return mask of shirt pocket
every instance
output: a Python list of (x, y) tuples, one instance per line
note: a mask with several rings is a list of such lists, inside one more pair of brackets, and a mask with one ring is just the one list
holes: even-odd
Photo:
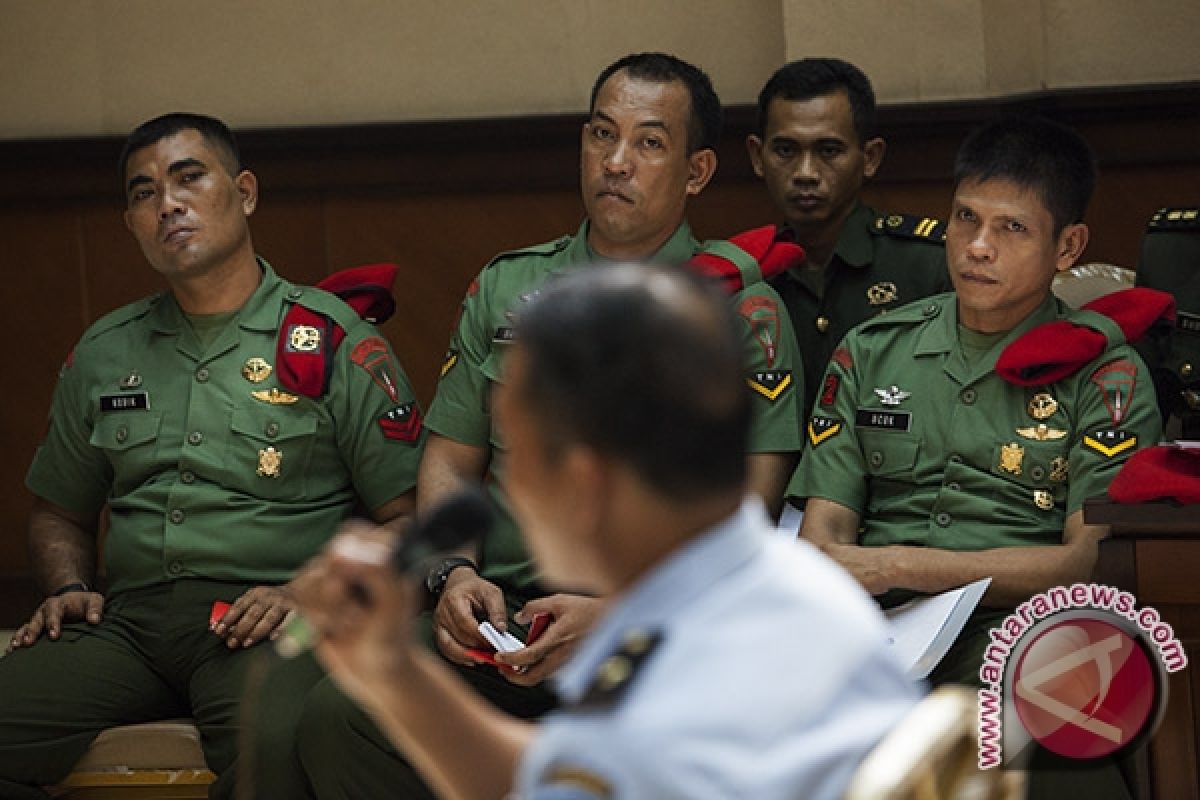
[(319, 422), (314, 413), (278, 406), (234, 408), (231, 419), (230, 457), (226, 468), (239, 478), (249, 494), (263, 499), (300, 500), (306, 496), (307, 476), (310, 468), (321, 469), (321, 464), (310, 464)]
[(104, 413), (96, 420), (88, 443), (103, 451), (112, 466), (114, 478), (113, 490), (114, 496), (120, 496), (146, 482), (156, 470), (156, 454), (161, 422), (161, 413), (149, 411)]
[(868, 514), (880, 511), (910, 499), (914, 488), (914, 472), (920, 452), (920, 443), (916, 437), (905, 433), (865, 432), (859, 431), (864, 464), (870, 485)]

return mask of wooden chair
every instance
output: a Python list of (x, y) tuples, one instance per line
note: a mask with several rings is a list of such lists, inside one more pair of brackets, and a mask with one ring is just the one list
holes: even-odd
[(102, 732), (63, 782), (47, 789), (51, 795), (62, 800), (157, 800), (171, 798), (207, 799), (207, 788), (216, 776), (207, 768), (201, 748), (199, 731), (190, 720), (171, 720), (115, 727)]
[(925, 697), (867, 756), (857, 770), (845, 795), (845, 800), (1016, 800), (1025, 796), (1024, 773), (997, 769), (982, 771), (977, 768), (977, 710), (975, 693), (963, 687), (941, 687)]

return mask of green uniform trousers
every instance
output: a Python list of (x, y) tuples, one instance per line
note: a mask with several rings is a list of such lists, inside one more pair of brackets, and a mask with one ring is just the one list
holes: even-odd
[(65, 625), (57, 642), (44, 637), (30, 648), (18, 649), (0, 660), (0, 797), (15, 800), (49, 797), (38, 787), (62, 780), (101, 730), (112, 726), (179, 717), (193, 717), (200, 731), (206, 762), (219, 777), (209, 791), (212, 798), (232, 798), (236, 765), (238, 709), (246, 669), (256, 649), (231, 651), (208, 628), (211, 604), (218, 599), (230, 603), (251, 587), (245, 585), (185, 579), (127, 592), (107, 600), (100, 624), (72, 623)]

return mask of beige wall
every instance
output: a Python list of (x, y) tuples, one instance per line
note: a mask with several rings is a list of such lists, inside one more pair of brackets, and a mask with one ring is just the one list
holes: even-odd
[(783, 57), (782, 13), (779, 0), (481, 0), (437, 2), (418, 0), (218, 0), (182, 5), (149, 0), (0, 0), (0, 138), (121, 133), (150, 116), (184, 107), (215, 113), (239, 128), (516, 115), (583, 110), (595, 73), (623, 53), (649, 49), (667, 50), (705, 66), (726, 102), (747, 102)]
[(893, 0), (840, 0), (834, 4), (815, 0), (782, 0), (787, 58), (832, 54), (858, 63), (870, 75), (883, 102), (930, 101), (992, 96), (1042, 90), (1200, 80), (1200, 3), (1195, 0)]

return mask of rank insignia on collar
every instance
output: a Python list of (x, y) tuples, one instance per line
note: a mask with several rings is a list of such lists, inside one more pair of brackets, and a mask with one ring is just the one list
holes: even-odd
[(538, 780), (538, 784), (542, 789), (563, 800), (607, 800), (616, 795), (610, 781), (599, 774), (583, 767), (556, 763), (547, 769)]
[(1131, 361), (1124, 358), (1099, 367), (1091, 376), (1090, 380), (1099, 387), (1114, 428), (1125, 418), (1132, 402), (1136, 383), (1137, 366)]
[(451, 348), (447, 353), (441, 368), (439, 378), (444, 377), (457, 363), (459, 359), (459, 352)]
[(287, 350), (291, 352), (316, 352), (320, 350), (322, 339), (321, 332), (317, 327), (306, 325), (293, 325), (289, 327), (287, 339)]
[(1016, 428), (1016, 433), (1024, 438), (1040, 441), (1046, 441), (1062, 439), (1067, 435), (1067, 431), (1063, 430), (1049, 428), (1045, 423), (1041, 423), (1036, 426), (1024, 427), (1020, 427)]
[(837, 434), (842, 428), (842, 424), (840, 420), (822, 417), (814, 416), (810, 418), (807, 429), (810, 441), (814, 448)]
[(638, 670), (655, 650), (663, 638), (661, 632), (635, 629), (628, 632), (623, 639), (619, 649), (599, 664), (593, 679), (579, 704), (587, 706), (607, 706), (615, 702), (637, 675)]
[(1030, 399), (1027, 407), (1027, 411), (1030, 416), (1037, 420), (1046, 420), (1058, 410), (1058, 404), (1054, 397), (1046, 392), (1039, 392)]
[(1069, 461), (1063, 456), (1058, 456), (1050, 463), (1050, 472), (1048, 477), (1051, 482), (1058, 483), (1066, 481), (1069, 473)]
[(895, 284), (891, 282), (881, 282), (873, 285), (866, 290), (866, 295), (868, 302), (871, 306), (876, 306), (885, 305), (896, 301), (898, 296), (898, 290)]
[(1000, 470), (1007, 472), (1013, 475), (1020, 475), (1022, 471), (1022, 465), (1025, 452), (1024, 448), (1017, 443), (1013, 442), (1002, 446), (1000, 454), (1000, 462), (998, 466)]
[(1111, 458), (1135, 448), (1138, 444), (1136, 435), (1128, 430), (1112, 429), (1099, 429), (1083, 436), (1083, 443), (1085, 447), (1107, 458)]
[(781, 396), (792, 384), (792, 374), (790, 370), (775, 370), (771, 371), (758, 371), (749, 373), (746, 380), (752, 390), (773, 402)]
[(296, 403), (300, 398), (296, 395), (290, 394), (273, 387), (269, 390), (259, 390), (251, 392), (251, 396), (262, 402), (273, 405), (288, 405)]
[(260, 357), (250, 357), (244, 364), (241, 369), (242, 376), (251, 383), (262, 383), (272, 372), (272, 366), (264, 359)]
[(912, 396), (910, 392), (900, 389), (897, 385), (893, 385), (887, 388), (875, 388), (874, 393), (879, 397), (882, 404), (886, 406), (898, 406), (905, 400)]
[(142, 376), (135, 370), (131, 370), (129, 374), (122, 378), (119, 384), (119, 388), (124, 390), (137, 389), (142, 385), (143, 381)]
[(381, 337), (373, 336), (365, 339), (353, 348), (351, 355), (352, 362), (366, 370), (374, 382), (389, 398), (394, 403), (399, 403), (398, 379), (388, 346)]
[(1054, 506), (1054, 502), (1052, 494), (1045, 490), (1035, 490), (1033, 496), (1035, 506), (1039, 509), (1045, 511), (1052, 510)]
[(267, 448), (259, 450), (256, 474), (261, 477), (278, 478), (280, 475), (281, 464), (283, 457), (283, 453), (272, 446), (268, 446)]

